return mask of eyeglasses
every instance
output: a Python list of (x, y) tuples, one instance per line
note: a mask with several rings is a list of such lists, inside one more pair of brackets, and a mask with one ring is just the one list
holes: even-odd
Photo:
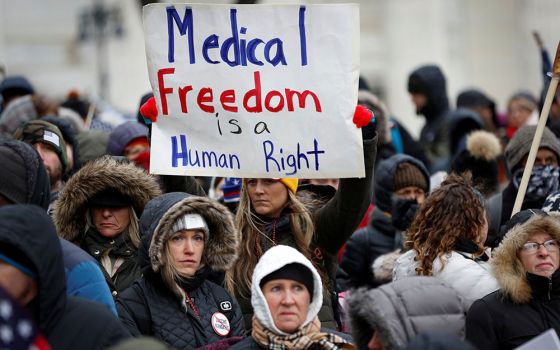
[(541, 245), (549, 252), (557, 252), (559, 249), (559, 244), (557, 240), (549, 240), (542, 243), (531, 242), (525, 243), (522, 247), (522, 251), (529, 254), (532, 254), (536, 253), (539, 249)]

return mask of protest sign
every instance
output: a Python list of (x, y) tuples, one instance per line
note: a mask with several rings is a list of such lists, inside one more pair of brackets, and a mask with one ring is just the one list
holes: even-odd
[(157, 122), (152, 125), (152, 145), (150, 171), (157, 174), (233, 176), (240, 177), (297, 177), (306, 178), (361, 177), (365, 175), (360, 130), (351, 122), (356, 103), (359, 68), (359, 7), (355, 4), (333, 5), (222, 5), (152, 4), (144, 7), (144, 29), (149, 75), (159, 112)]

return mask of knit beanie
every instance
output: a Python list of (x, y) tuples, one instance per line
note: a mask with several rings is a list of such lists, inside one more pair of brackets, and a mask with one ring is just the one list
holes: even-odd
[(487, 131), (482, 130), (478, 130), (471, 133), (467, 136), (466, 148), (455, 156), (451, 162), (450, 171), (460, 174), (467, 171), (471, 171), (473, 178), (473, 182), (477, 188), (480, 184), (483, 191), (491, 193), (496, 190), (499, 184), (498, 179), (498, 167), (497, 160), (501, 153), (501, 145), (499, 139), (493, 134)]
[(17, 129), (13, 137), (32, 145), (36, 143), (41, 142), (50, 145), (55, 151), (62, 165), (62, 169), (66, 169), (67, 163), (66, 148), (66, 144), (59, 128), (51, 123), (41, 120), (35, 120), (28, 122), (21, 128)]
[(279, 178), (278, 180), (282, 182), (291, 192), (295, 194), (297, 192), (298, 184), (298, 179), (296, 178)]
[[(509, 171), (511, 172), (519, 166), (522, 159), (527, 156), (530, 150), (537, 126), (535, 125), (524, 125), (516, 131), (513, 137), (509, 142), (505, 150), (505, 155), (507, 162)], [(546, 128), (545, 126), (539, 148), (547, 148), (555, 153), (560, 162), (560, 142), (547, 126)]]
[(240, 201), (240, 193), (242, 185), (241, 178), (228, 177), (224, 178), (224, 183), (222, 187), (223, 199), (224, 203), (231, 203)]
[(107, 188), (97, 193), (89, 199), (88, 203), (90, 206), (94, 206), (106, 208), (117, 208), (131, 206), (132, 204), (132, 199), (129, 197), (123, 194), (114, 188)]
[(428, 184), (424, 173), (417, 167), (413, 164), (409, 162), (404, 162), (399, 164), (393, 178), (394, 186), (393, 188), (395, 192), (406, 187), (413, 186), (423, 189), (426, 192), (428, 192)]
[(204, 218), (200, 214), (196, 213), (188, 213), (178, 218), (175, 222), (172, 227), (172, 233), (175, 233), (179, 231), (186, 230), (202, 230), (205, 234), (204, 238), (207, 243), (209, 236), (209, 231), (208, 226)]
[(304, 285), (307, 289), (309, 293), (311, 302), (314, 290), (314, 284), (313, 275), (311, 271), (305, 266), (299, 263), (292, 263), (286, 265), (279, 269), (267, 275), (261, 279), (260, 286), (261, 289), (268, 282), (272, 280), (284, 279), (296, 281)]

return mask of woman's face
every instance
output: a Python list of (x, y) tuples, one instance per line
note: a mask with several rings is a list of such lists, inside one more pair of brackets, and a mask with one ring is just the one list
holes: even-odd
[(520, 250), (519, 253), (519, 258), (523, 265), (526, 272), (545, 277), (549, 277), (558, 269), (560, 261), (560, 251), (558, 243), (552, 236), (546, 233), (538, 233), (531, 236)]
[(107, 238), (114, 238), (119, 236), (130, 224), (130, 214), (129, 207), (120, 207), (116, 208), (106, 207), (92, 207), (91, 212), (93, 223), (97, 231), (103, 236)]
[(253, 209), (260, 215), (271, 217), (279, 217), (288, 200), (288, 190), (284, 184), (281, 181), (272, 179), (259, 179), (249, 178), (246, 183), (248, 193)]
[(201, 265), (201, 263), (205, 242), (204, 232), (200, 230), (183, 230), (175, 233), (167, 242), (171, 255), (171, 259), (173, 264), (181, 276), (186, 277), (193, 277)]
[(525, 124), (533, 112), (528, 108), (518, 99), (513, 99), (508, 106), (507, 116), (507, 120), (508, 126), (515, 128), (519, 128)]
[(303, 284), (293, 280), (284, 279), (270, 280), (262, 286), (262, 291), (266, 300), (275, 325), (280, 330), (286, 333), (295, 333), (303, 324), (307, 316), (310, 303), (310, 295), (307, 289)]

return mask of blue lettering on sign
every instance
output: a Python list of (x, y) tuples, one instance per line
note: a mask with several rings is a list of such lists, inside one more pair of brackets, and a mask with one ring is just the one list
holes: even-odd
[[(269, 140), (265, 140), (263, 143), (263, 150), (265, 158), (265, 167), (267, 172), (274, 171), (282, 172), (287, 171), (285, 175), (293, 175), (295, 174), (304, 167), (307, 169), (313, 169), (318, 172), (320, 168), (319, 159), (319, 155), (325, 153), (325, 151), (320, 149), (318, 142), (315, 138), (313, 141), (313, 149), (302, 152), (300, 148), (300, 143), (298, 142), (296, 147), (297, 149), (295, 154), (284, 154), (283, 148), (279, 148), (275, 154), (275, 148), (273, 142)], [(312, 163), (311, 168), (308, 157), (310, 155), (312, 159)], [(305, 165), (302, 164), (304, 160)]]
[[(216, 34), (211, 34), (203, 41), (201, 53), (206, 62), (212, 64), (226, 63), (230, 66), (246, 66), (250, 64), (260, 66), (264, 65), (263, 60), (274, 66), (280, 65), (287, 65), (287, 60), (284, 51), (284, 44), (282, 40), (276, 37), (266, 41), (260, 38), (247, 39), (248, 27), (241, 26), (238, 31), (237, 10), (233, 7), (230, 11), (230, 20), (231, 36), (227, 38), (220, 44), (220, 37)], [(175, 27), (177, 27), (180, 36), (187, 35), (187, 41), (190, 65), (196, 63), (194, 39), (194, 21), (192, 8), (186, 8), (182, 19), (173, 5), (166, 8), (167, 18), (168, 50), (168, 63), (175, 62)], [(299, 35), (302, 67), (307, 65), (307, 53), (305, 23), (305, 6), (301, 6), (299, 12)], [(209, 55), (217, 49), (214, 59)], [(221, 60), (217, 60), (218, 53)]]
[(190, 167), (205, 168), (240, 169), (240, 161), (237, 155), (233, 154), (217, 153), (215, 151), (199, 150), (195, 150), (188, 147), (187, 139), (187, 135), (179, 135), (179, 144), (176, 136), (171, 136), (171, 164), (174, 168), (179, 167), (179, 160), (182, 160), (181, 166), (185, 167), (190, 166)]
[(185, 13), (182, 20), (179, 16), (174, 6), (170, 6), (166, 8), (167, 12), (168, 32), (168, 62), (174, 62), (174, 29), (173, 22), (175, 22), (179, 28), (179, 32), (181, 36), (185, 35), (188, 29), (188, 38), (189, 56), (189, 60), (190, 64), (195, 64), (195, 59), (193, 37), (194, 28), (193, 17), (191, 8), (186, 8)]

